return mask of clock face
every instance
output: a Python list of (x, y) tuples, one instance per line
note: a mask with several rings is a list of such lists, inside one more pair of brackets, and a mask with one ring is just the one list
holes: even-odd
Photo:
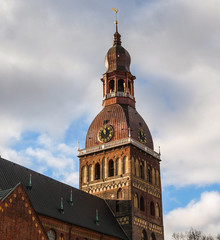
[(47, 233), (49, 240), (55, 240), (56, 236), (54, 231), (53, 230), (49, 230)]
[(146, 144), (147, 140), (146, 142), (146, 135), (143, 130), (144, 129), (139, 128), (138, 131), (138, 138), (141, 143)]
[(105, 125), (99, 130), (98, 137), (99, 141), (106, 143), (107, 142), (111, 140), (113, 136), (113, 127), (110, 125)]

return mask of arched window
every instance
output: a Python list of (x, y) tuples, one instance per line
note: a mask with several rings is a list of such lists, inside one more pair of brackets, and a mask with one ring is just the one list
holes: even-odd
[(136, 158), (135, 166), (136, 164), (136, 169), (135, 167), (136, 171), (136, 176), (139, 177), (140, 177), (140, 171), (139, 162)]
[(144, 178), (144, 168), (142, 162), (140, 164), (140, 176), (143, 180)]
[(120, 187), (119, 190), (117, 192), (117, 199), (122, 199), (122, 194), (123, 196), (122, 189)]
[(90, 164), (88, 168), (88, 180), (89, 182), (93, 180), (92, 177), (92, 165)]
[(62, 233), (59, 238), (59, 240), (64, 240), (64, 237)]
[(118, 84), (118, 92), (124, 92), (124, 80), (123, 79), (119, 79)]
[(139, 201), (137, 193), (135, 193), (134, 198), (134, 206), (135, 208), (139, 208)]
[(160, 183), (160, 179), (159, 172), (160, 171), (156, 170), (156, 184), (159, 188)]
[(102, 177), (104, 180), (105, 176), (105, 158), (103, 158), (102, 161)]
[(83, 166), (81, 169), (81, 179), (82, 183), (86, 183), (87, 181), (87, 166)]
[(156, 240), (156, 237), (154, 231), (151, 235), (151, 240)]
[(100, 165), (101, 164), (97, 163), (95, 165), (95, 180), (101, 179), (100, 178)]
[(115, 83), (114, 85), (115, 81), (113, 80), (112, 79), (109, 83), (109, 91), (110, 93), (115, 91), (115, 85), (114, 87)]
[(160, 217), (160, 210), (159, 205), (160, 204), (156, 203), (155, 208), (155, 215), (156, 217)]
[(155, 174), (155, 170), (156, 169), (152, 168), (152, 182), (155, 186), (155, 181), (156, 183), (155, 179), (156, 175)]
[(114, 176), (114, 163), (112, 159), (109, 161), (109, 177)]
[(123, 164), (122, 168), (122, 172), (124, 175), (127, 171), (127, 166), (126, 155), (123, 159), (123, 163), (121, 164)]
[(128, 81), (128, 86), (129, 92), (131, 95), (131, 83), (132, 82)]
[(118, 157), (116, 160), (116, 176), (119, 175), (120, 175), (120, 171), (119, 166), (120, 168), (119, 159)]
[(141, 195), (140, 202), (140, 209), (141, 211), (145, 211), (145, 204), (144, 199)]
[(141, 240), (148, 240), (147, 234), (145, 230), (142, 231)]
[(153, 201), (151, 201), (150, 206), (150, 212), (152, 216), (155, 216), (155, 206)]
[(150, 165), (148, 168), (148, 182), (151, 183), (152, 183), (152, 169)]

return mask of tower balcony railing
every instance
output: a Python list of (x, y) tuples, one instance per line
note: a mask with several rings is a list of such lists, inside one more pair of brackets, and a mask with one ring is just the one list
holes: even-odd
[(160, 153), (155, 152), (155, 151), (141, 143), (134, 139), (130, 137), (126, 138), (118, 140), (100, 145), (88, 148), (82, 149), (78, 149), (78, 154), (79, 158), (81, 156), (90, 154), (96, 152), (108, 149), (115, 147), (121, 146), (124, 145), (131, 144), (146, 152), (152, 156), (160, 160)]
[(133, 101), (134, 97), (134, 95), (133, 97), (130, 93), (126, 92), (122, 92), (118, 91), (120, 92), (114, 92), (108, 93), (104, 96), (103, 100), (108, 99), (114, 97), (128, 97), (132, 99)]

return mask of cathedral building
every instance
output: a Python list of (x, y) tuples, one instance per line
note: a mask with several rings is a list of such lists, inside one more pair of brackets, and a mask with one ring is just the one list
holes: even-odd
[(118, 31), (116, 22), (116, 31), (113, 37), (113, 45), (109, 50), (105, 58), (106, 73), (103, 74), (102, 82), (103, 86), (103, 110), (95, 117), (88, 130), (84, 149), (79, 149), (80, 170), (79, 179), (79, 190), (2, 158), (0, 160), (0, 239), (7, 240), (27, 240), (31, 239), (44, 240), (88, 240), (92, 239), (113, 240), (164, 240), (160, 168), (160, 153), (155, 152), (152, 137), (148, 127), (144, 120), (137, 111), (135, 105), (134, 82), (136, 78), (130, 73), (130, 65), (131, 59), (128, 51), (121, 46), (121, 36)]

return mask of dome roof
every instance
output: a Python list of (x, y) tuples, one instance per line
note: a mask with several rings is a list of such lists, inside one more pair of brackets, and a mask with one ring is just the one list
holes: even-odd
[(122, 47), (121, 44), (121, 35), (116, 31), (115, 35), (114, 33), (114, 38), (113, 47), (110, 48), (105, 58), (105, 62), (106, 72), (109, 73), (117, 70), (130, 72), (130, 67), (131, 59), (130, 55), (127, 50)]
[(102, 145), (103, 143), (98, 140), (98, 135), (100, 128), (107, 123), (113, 127), (113, 136), (111, 141), (115, 141), (121, 139), (129, 137), (129, 127), (130, 129), (130, 134), (132, 138), (138, 141), (138, 128), (144, 129), (143, 130), (146, 135), (146, 140), (147, 140), (145, 145), (152, 149), (153, 149), (153, 141), (148, 127), (143, 119), (135, 109), (128, 105), (124, 105), (114, 104), (105, 107), (95, 118), (89, 128), (86, 139), (86, 148), (93, 147), (93, 146)]

